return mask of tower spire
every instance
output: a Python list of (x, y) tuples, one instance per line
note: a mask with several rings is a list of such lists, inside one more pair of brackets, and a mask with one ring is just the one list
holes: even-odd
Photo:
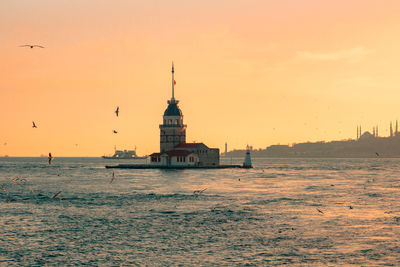
[(172, 60), (172, 72), (171, 70), (172, 74), (172, 96), (171, 100), (174, 101), (175, 101), (174, 94), (174, 87), (175, 83), (174, 76), (174, 64)]
[(392, 122), (390, 122), (390, 137), (394, 136), (393, 135)]

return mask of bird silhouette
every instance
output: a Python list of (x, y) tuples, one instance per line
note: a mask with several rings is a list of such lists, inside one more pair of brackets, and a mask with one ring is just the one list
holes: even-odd
[(37, 127), (34, 121), (32, 121), (32, 128), (37, 128)]
[(378, 156), (380, 156), (378, 152), (376, 152), (374, 153)]
[(48, 161), (49, 165), (51, 165), (52, 161), (54, 158), (50, 152), (49, 154)]
[(117, 109), (115, 111), (117, 118), (119, 115), (119, 106), (117, 106)]
[(324, 214), (324, 212), (317, 208), (318, 209), (316, 209), (319, 213)]
[(59, 196), (62, 191), (60, 191), (54, 195), (51, 199), (52, 200), (53, 200)]
[(206, 190), (208, 188), (204, 188), (206, 189), (198, 190), (193, 191), (193, 194), (197, 196), (198, 196)]
[(113, 130), (113, 133), (115, 134), (119, 133), (115, 130)]
[(41, 48), (46, 48), (44, 46), (38, 45), (24, 44), (26, 45), (22, 45), (19, 47), (28, 47), (32, 49), (36, 47)]
[(112, 179), (110, 180), (110, 184), (114, 181), (115, 177), (115, 173), (113, 171), (112, 175)]

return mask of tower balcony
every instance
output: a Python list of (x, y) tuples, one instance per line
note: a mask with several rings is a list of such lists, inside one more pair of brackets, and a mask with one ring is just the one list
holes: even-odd
[(187, 125), (185, 124), (180, 124), (182, 125), (176, 124), (160, 124), (159, 126), (160, 130), (162, 128), (182, 128), (186, 129), (187, 127)]

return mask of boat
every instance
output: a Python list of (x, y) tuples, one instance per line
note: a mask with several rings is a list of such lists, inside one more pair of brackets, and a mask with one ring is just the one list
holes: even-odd
[(136, 146), (134, 150), (117, 150), (115, 149), (114, 155), (106, 155), (102, 156), (102, 158), (107, 159), (145, 159), (148, 157), (146, 156), (138, 156), (136, 153)]

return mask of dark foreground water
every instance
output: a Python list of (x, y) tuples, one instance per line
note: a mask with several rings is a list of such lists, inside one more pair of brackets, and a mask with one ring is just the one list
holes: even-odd
[[(115, 170), (116, 179), (110, 184), (113, 171), (103, 166), (116, 161), (91, 158), (56, 158), (50, 167), (46, 158), (0, 158), (0, 183), (6, 188), (11, 202), (7, 204), (5, 192), (0, 193), (0, 265), (30, 266), (39, 265), (203, 265), (290, 265), (315, 266), (362, 265), (369, 266), (386, 265), (400, 266), (400, 159), (255, 159), (255, 169), (191, 170)], [(19, 185), (8, 180), (17, 176), (28, 181)], [(192, 191), (207, 188), (201, 196), (195, 196)], [(51, 200), (52, 195), (62, 190), (58, 198)]]

